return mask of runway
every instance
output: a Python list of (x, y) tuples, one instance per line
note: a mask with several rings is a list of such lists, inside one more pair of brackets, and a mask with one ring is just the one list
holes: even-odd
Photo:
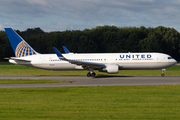
[(18, 88), (37, 87), (61, 87), (80, 86), (114, 86), (133, 85), (161, 85), (176, 84), (180, 84), (180, 76), (167, 76), (163, 77), (159, 76), (117, 76), (111, 75), (113, 76), (107, 75), (100, 75), (94, 78), (83, 76), (70, 76), (52, 75), (0, 75), (0, 79), (23, 79), (42, 80), (58, 80), (75, 81), (72, 83), (47, 83), (29, 84), (0, 84), (0, 88)]

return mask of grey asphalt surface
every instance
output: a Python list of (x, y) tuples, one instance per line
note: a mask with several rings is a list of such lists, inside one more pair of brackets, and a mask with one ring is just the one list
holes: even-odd
[(176, 84), (180, 84), (180, 76), (167, 76), (163, 77), (159, 76), (116, 76), (112, 75), (105, 76), (107, 75), (101, 75), (97, 76), (94, 78), (83, 76), (70, 76), (52, 75), (0, 75), (0, 79), (24, 79), (41, 80), (39, 79), (48, 80), (58, 80), (75, 81), (72, 83), (47, 83), (29, 84), (0, 84), (0, 88), (18, 88), (37, 87), (61, 87), (80, 86), (114, 86), (133, 85), (161, 85)]

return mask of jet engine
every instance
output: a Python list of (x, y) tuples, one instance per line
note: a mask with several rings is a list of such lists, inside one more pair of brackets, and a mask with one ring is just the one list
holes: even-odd
[(107, 72), (109, 74), (114, 74), (118, 73), (119, 69), (119, 66), (115, 64), (107, 64), (105, 68), (98, 70), (101, 72)]

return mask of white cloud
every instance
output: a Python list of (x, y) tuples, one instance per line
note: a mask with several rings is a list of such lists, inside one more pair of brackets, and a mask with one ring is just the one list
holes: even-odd
[(1, 25), (5, 25), (5, 21), (12, 27), (24, 28), (24, 29), (37, 26), (38, 27), (42, 27), (47, 30), (54, 30), (79, 29), (96, 27), (95, 25), (105, 25), (128, 26), (151, 26), (155, 27), (159, 25), (168, 26), (175, 26), (180, 29), (179, 17), (180, 11), (180, 0), (147, 0), (97, 0), (44, 0), (1, 0), (0, 9), (1, 13), (0, 14), (1, 19), (0, 20)]
[(47, 6), (47, 2), (44, 0), (25, 0), (29, 3), (35, 5)]
[(96, 24), (96, 26), (104, 26), (104, 24), (103, 23), (100, 23)]
[(134, 0), (138, 2), (138, 1), (141, 2), (154, 2), (154, 0)]
[(3, 30), (4, 29), (2, 24), (0, 24), (0, 30)]
[(113, 24), (112, 22), (111, 26), (115, 26), (114, 22)]

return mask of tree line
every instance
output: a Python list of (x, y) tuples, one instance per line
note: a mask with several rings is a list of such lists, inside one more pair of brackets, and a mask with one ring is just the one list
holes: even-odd
[[(142, 26), (138, 28), (136, 27), (127, 27), (105, 26), (98, 26), (92, 29), (76, 30), (57, 31), (51, 32), (45, 32), (39, 28), (28, 28), (27, 30), (23, 31), (16, 30), (17, 33), (32, 47), (39, 53), (54, 53), (53, 48), (51, 47), (56, 47), (63, 53), (62, 45), (66, 46), (69, 50), (75, 53), (110, 53), (133, 52), (158, 52), (165, 53), (170, 55), (177, 60), (180, 61), (180, 33), (173, 28), (165, 27), (161, 26), (154, 28), (146, 28)], [(0, 61), (5, 61), (4, 58), (14, 56), (14, 54), (9, 41), (5, 32), (6, 31), (0, 31)]]

